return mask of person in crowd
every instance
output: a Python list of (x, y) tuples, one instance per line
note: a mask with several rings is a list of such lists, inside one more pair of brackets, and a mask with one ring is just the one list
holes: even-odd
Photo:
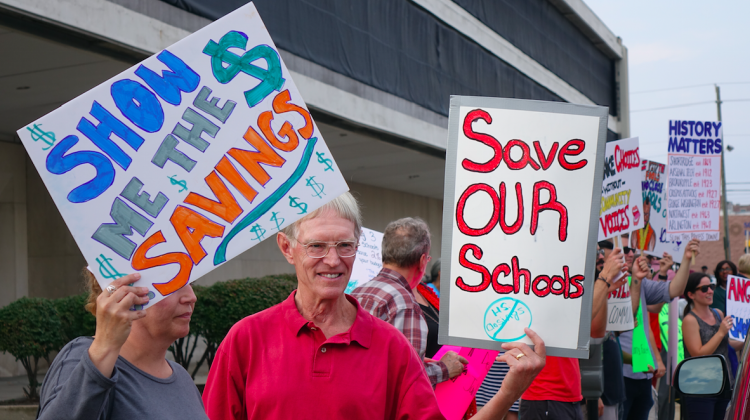
[[(373, 279), (353, 290), (350, 295), (358, 300), (362, 308), (374, 316), (393, 325), (403, 333), (421, 358), (425, 358), (428, 335), (428, 326), (413, 291), (420, 283), (430, 259), (431, 238), (428, 225), (420, 218), (402, 218), (388, 224), (384, 232), (382, 247), (383, 268)], [(425, 361), (425, 367), (432, 386), (462, 374), (467, 360), (452, 350), (443, 355), (439, 361)]]
[(714, 271), (717, 287), (714, 293), (713, 300), (711, 307), (719, 310), (723, 313), (726, 313), (726, 299), (727, 275), (738, 275), (738, 270), (734, 263), (727, 260), (725, 260), (718, 263)]
[(603, 240), (598, 243), (597, 256), (596, 265), (596, 269), (597, 273), (601, 272), (603, 269), (605, 261), (613, 250), (614, 247), (611, 241), (607, 240)]
[[(522, 420), (553, 419), (562, 419), (583, 420), (583, 414), (580, 403), (583, 398), (581, 392), (581, 377), (578, 358), (547, 357), (546, 366), (523, 395), (520, 405), (519, 415)], [(620, 275), (624, 269), (620, 249), (615, 249), (608, 257), (602, 271), (594, 282), (592, 313), (592, 320), (604, 320), (602, 327), (606, 327), (607, 298), (609, 294), (625, 283), (626, 278)], [(605, 330), (601, 329), (599, 337), (604, 335)]]
[(701, 268), (701, 273), (706, 274), (708, 274), (708, 266), (704, 265)]
[[(706, 274), (700, 273), (690, 273), (685, 295), (688, 305), (685, 309), (682, 326), (685, 357), (703, 356), (711, 354), (718, 354), (724, 356), (729, 361), (729, 348), (730, 344), (741, 350), (742, 342), (729, 339), (729, 332), (732, 328), (733, 321), (731, 316), (724, 316), (724, 312), (711, 307), (714, 297), (716, 286)], [(684, 396), (684, 415), (686, 419), (712, 419), (719, 420), (724, 418), (726, 407), (730, 400), (721, 398), (701, 398)], [(730, 381), (734, 385), (734, 374), (730, 371)]]
[(440, 259), (437, 259), (433, 264), (430, 271), (430, 275), (429, 282), (426, 282), (426, 287), (429, 287), (438, 298), (440, 297), (440, 280), (441, 266)]
[(624, 332), (619, 337), (624, 359), (623, 371), (626, 395), (626, 400), (622, 405), (621, 418), (627, 420), (646, 420), (653, 403), (651, 388), (651, 377), (661, 378), (667, 372), (660, 354), (656, 351), (657, 347), (648, 321), (646, 306), (669, 302), (684, 292), (688, 277), (691, 258), (698, 255), (699, 247), (699, 242), (696, 238), (686, 244), (681, 266), (672, 281), (655, 281), (647, 278), (651, 271), (644, 255), (640, 256), (631, 268), (631, 276), (630, 289), (634, 315), (640, 310), (645, 338), (649, 343), (656, 366), (651, 366), (649, 372), (633, 372), (632, 361), (632, 351), (633, 331)]
[(738, 275), (746, 278), (750, 278), (750, 254), (743, 254), (738, 261), (737, 269)]
[[(241, 419), (413, 419), (442, 419), (434, 392), (425, 373), (423, 362), (399, 330), (363, 310), (356, 299), (344, 293), (351, 275), (361, 228), (360, 208), (353, 196), (347, 192), (286, 227), (277, 236), (277, 243), (286, 260), (294, 266), (299, 286), (283, 303), (245, 318), (234, 325), (217, 350), (202, 397), (210, 420)], [(527, 333), (534, 344), (534, 350), (522, 343), (503, 343), (506, 353), (503, 358), (511, 367), (508, 378), (500, 391), (474, 419), (502, 418), (512, 404), (544, 366), (546, 353), (543, 340), (530, 329)]]
[(102, 291), (93, 275), (85, 269), (89, 298), (86, 307), (96, 318), (95, 337), (80, 337), (73, 340), (61, 350), (50, 367), (44, 380), (40, 396), (39, 419), (68, 419), (129, 420), (146, 416), (154, 419), (207, 420), (200, 394), (188, 372), (180, 365), (166, 359), (166, 352), (174, 341), (187, 335), (196, 297), (190, 285), (185, 286), (145, 310), (131, 310), (132, 306), (148, 304), (148, 288), (128, 286), (141, 278), (139, 274), (131, 274), (114, 281)]

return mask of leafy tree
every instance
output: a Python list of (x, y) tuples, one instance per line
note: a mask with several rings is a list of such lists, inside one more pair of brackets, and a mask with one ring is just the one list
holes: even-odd
[(23, 388), (28, 399), (39, 399), (37, 390), (39, 386), (37, 379), (38, 363), (39, 359), (43, 358), (49, 363), (49, 357), (52, 352), (60, 349), (65, 344), (62, 332), (62, 324), (53, 305), (49, 300), (42, 298), (31, 298), (23, 297), (0, 309), (0, 351), (8, 352), (21, 362), (26, 371), (29, 382), (29, 389)]
[(52, 302), (56, 310), (62, 326), (61, 332), (65, 343), (82, 336), (94, 336), (96, 329), (96, 318), (89, 312), (85, 308), (88, 296), (87, 292), (82, 294), (70, 296), (53, 300)]

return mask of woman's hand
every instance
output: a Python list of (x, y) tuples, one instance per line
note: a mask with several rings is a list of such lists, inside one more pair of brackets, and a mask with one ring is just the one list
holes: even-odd
[(113, 369), (121, 348), (127, 339), (130, 333), (132, 322), (146, 316), (146, 310), (130, 311), (131, 306), (145, 304), (149, 301), (147, 288), (127, 286), (140, 279), (140, 274), (129, 274), (109, 284), (115, 287), (115, 291), (111, 293), (105, 289), (97, 298), (96, 321), (96, 332), (93, 343), (89, 349), (89, 356), (94, 364), (104, 376), (111, 377)]
[(700, 241), (697, 239), (691, 239), (686, 246), (684, 251), (683, 262), (686, 262), (695, 257), (699, 254)]
[(726, 336), (730, 330), (731, 330), (733, 325), (733, 321), (731, 316), (726, 316), (722, 321), (719, 328), (719, 332), (723, 335)]

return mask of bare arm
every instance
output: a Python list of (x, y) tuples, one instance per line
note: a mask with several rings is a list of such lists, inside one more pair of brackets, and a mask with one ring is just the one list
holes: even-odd
[(650, 313), (660, 313), (664, 304), (665, 303), (657, 303), (659, 304), (647, 305), (647, 311)]
[(669, 290), (671, 299), (683, 295), (686, 286), (689, 274), (689, 267), (693, 256), (697, 256), (699, 252), (700, 241), (696, 239), (692, 239), (685, 248), (682, 262), (678, 271), (673, 279), (670, 283)]
[(594, 283), (594, 293), (592, 309), (592, 320), (596, 320), (600, 313), (604, 312), (604, 318), (606, 323), (606, 309), (608, 294), (617, 289), (626, 281), (626, 277), (624, 276), (616, 282), (615, 281), (624, 270), (624, 265), (620, 248), (615, 248), (610, 254), (607, 259), (601, 273)]
[(700, 337), (698, 321), (692, 313), (688, 316), (685, 316), (682, 324), (684, 345), (692, 357), (710, 355), (717, 349), (723, 339), (731, 328), (731, 317), (724, 318), (718, 331), (707, 343), (703, 344)]
[(646, 276), (647, 272), (649, 271), (646, 258), (643, 256), (639, 256), (633, 264), (630, 289), (633, 314), (636, 315), (637, 311), (639, 307), (641, 292), (642, 281)]

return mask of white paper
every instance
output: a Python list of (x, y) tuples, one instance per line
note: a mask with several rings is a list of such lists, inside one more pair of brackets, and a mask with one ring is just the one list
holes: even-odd
[(604, 179), (602, 185), (602, 191), (601, 206), (599, 218), (599, 241), (630, 232), (642, 228), (644, 224), (643, 203), (641, 199), (641, 181), (639, 149), (639, 139), (635, 137), (607, 143), (606, 147), (604, 165)]
[(745, 278), (731, 275), (727, 277), (727, 297), (726, 304), (727, 316), (732, 316), (733, 322), (733, 327), (729, 333), (730, 338), (737, 340), (744, 341), (746, 337), (750, 323), (750, 294), (748, 288), (750, 288), (750, 280)]
[(667, 178), (665, 165), (654, 161), (642, 160), (641, 168), (642, 178), (642, 189), (644, 204), (648, 198), (650, 206), (648, 228), (642, 228), (651, 232), (638, 231), (631, 234), (630, 242), (632, 248), (638, 248), (636, 241), (640, 239), (644, 241), (647, 236), (653, 237), (655, 246), (651, 249), (646, 249), (647, 254), (662, 258), (665, 252), (670, 254), (676, 263), (681, 263), (687, 241), (672, 241), (668, 239), (667, 230), (667, 191), (666, 184)]
[[(140, 271), (142, 278), (136, 285), (150, 287), (151, 304), (210, 271), (346, 191), (347, 186), (308, 110), (252, 2), (73, 100), (17, 132), (88, 263), (102, 287), (124, 274)], [(147, 211), (146, 205), (123, 191), (131, 181), (136, 184), (135, 193), (148, 193), (152, 202), (161, 194), (168, 200)], [(126, 225), (117, 233), (104, 225), (114, 223), (112, 215), (135, 222), (132, 231)], [(171, 160), (158, 160), (169, 141), (178, 142)], [(85, 120), (100, 128), (102, 138), (97, 139)], [(199, 139), (188, 134), (197, 127), (203, 129)], [(108, 140), (105, 125), (118, 129)], [(253, 163), (257, 145), (264, 156)], [(170, 71), (181, 77), (161, 76)], [(232, 148), (247, 151), (229, 153)]]
[(350, 280), (347, 286), (345, 293), (349, 293), (357, 287), (367, 282), (376, 276), (382, 268), (382, 247), (383, 233), (362, 227), (359, 245), (357, 252), (357, 256), (353, 265)]
[(632, 302), (630, 294), (629, 286), (626, 282), (617, 290), (611, 293), (608, 298), (607, 317), (607, 331), (627, 331), (634, 329), (634, 321), (632, 307)]

